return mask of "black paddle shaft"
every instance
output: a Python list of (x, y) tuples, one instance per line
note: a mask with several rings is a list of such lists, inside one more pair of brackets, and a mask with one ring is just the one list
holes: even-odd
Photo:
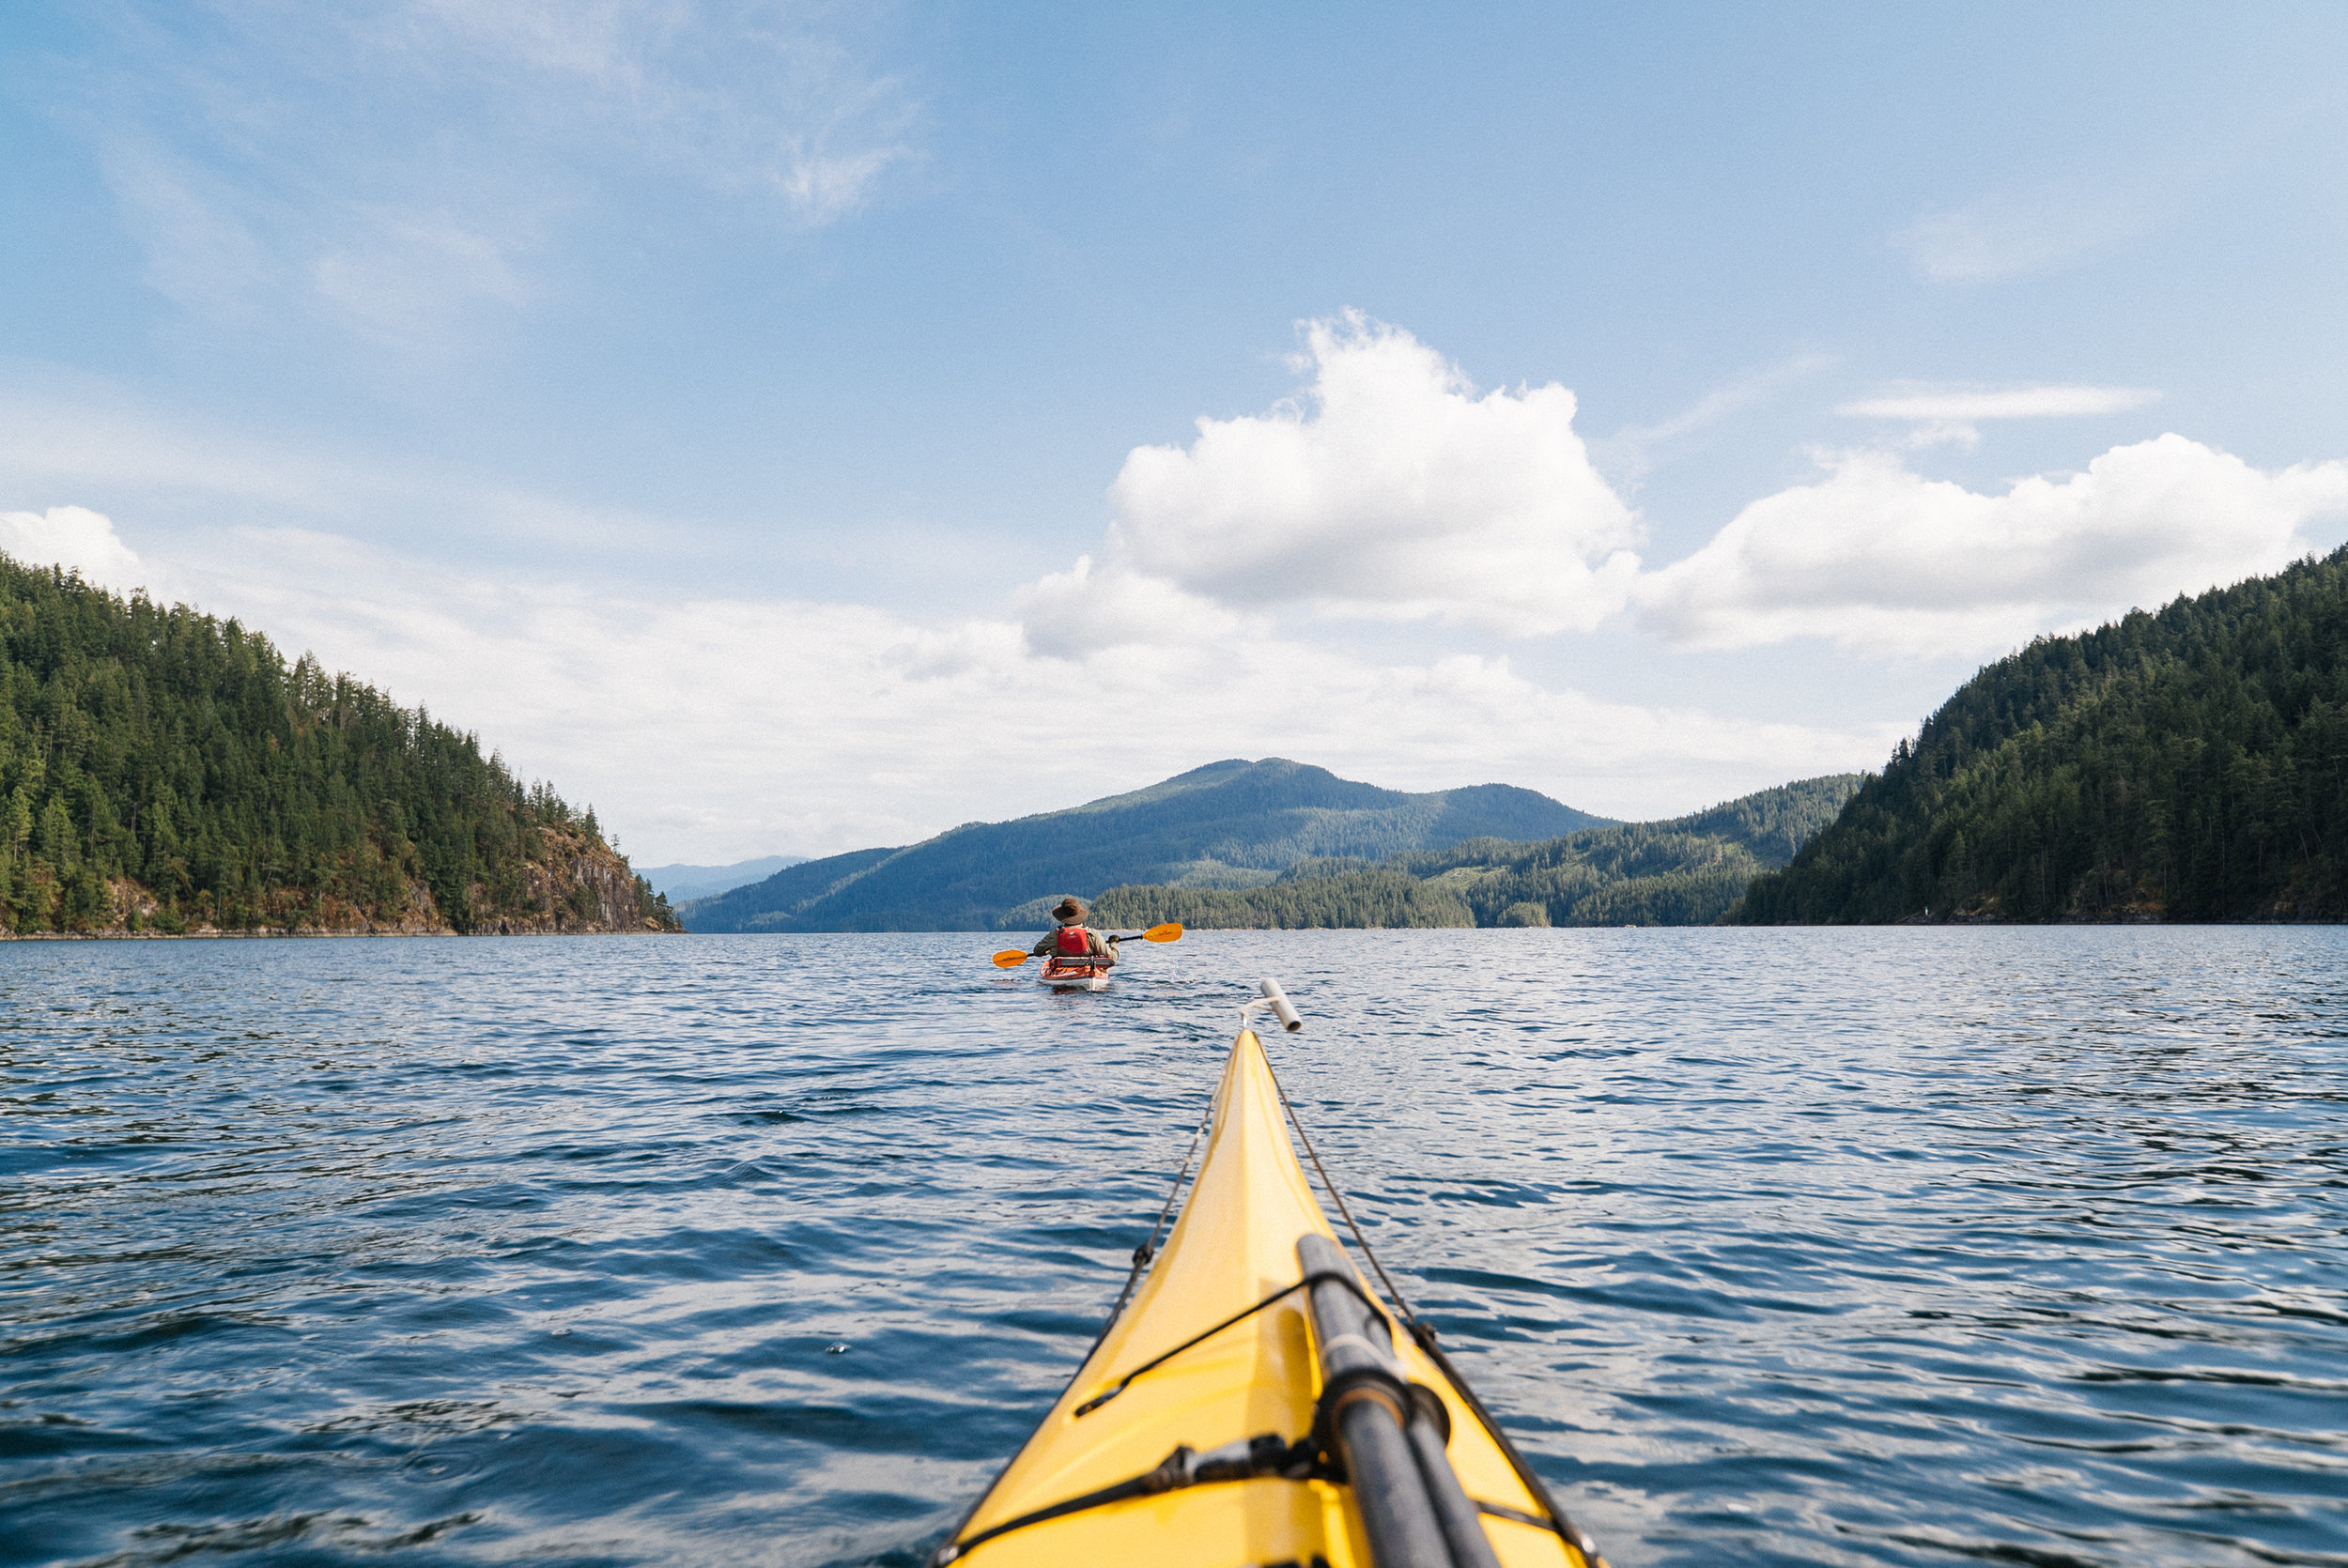
[(1502, 1568), (1473, 1500), (1468, 1498), (1447, 1457), (1445, 1434), (1429, 1407), (1435, 1402), (1429, 1389), (1416, 1388), (1405, 1436), (1417, 1463), (1438, 1521), (1457, 1568)]
[(1386, 1404), (1368, 1393), (1359, 1393), (1338, 1409), (1334, 1422), (1335, 1437), (1351, 1482), (1375, 1568), (1454, 1568), (1447, 1544), (1403, 1433)]
[[(1323, 1380), (1318, 1422), (1326, 1442), (1345, 1468), (1376, 1568), (1470, 1568), (1457, 1562), (1403, 1424), (1411, 1408), (1411, 1395), (1395, 1364), (1388, 1325), (1354, 1291), (1325, 1278), (1309, 1288), (1308, 1299)], [(1306, 1233), (1295, 1246), (1306, 1275), (1352, 1273), (1337, 1244), (1317, 1233)]]

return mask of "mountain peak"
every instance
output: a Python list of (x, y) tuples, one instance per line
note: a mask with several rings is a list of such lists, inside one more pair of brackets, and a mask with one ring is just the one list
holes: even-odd
[(1070, 892), (1090, 898), (1111, 886), (1137, 883), (1240, 887), (1267, 884), (1302, 859), (1320, 857), (1377, 859), (1406, 851), (1441, 849), (1472, 838), (1545, 838), (1606, 822), (1532, 791), (1498, 784), (1413, 793), (1342, 778), (1322, 767), (1274, 757), (1214, 761), (1135, 791), (1005, 822), (967, 824), (904, 850), (865, 850), (790, 868), (762, 883), (685, 906), (687, 924), (697, 930), (1000, 929), (1048, 924), (1041, 909)]

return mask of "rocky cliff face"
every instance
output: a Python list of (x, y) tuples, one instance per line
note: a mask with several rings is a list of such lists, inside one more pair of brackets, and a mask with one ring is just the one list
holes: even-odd
[(410, 882), (396, 919), (370, 916), (354, 905), (329, 894), (307, 901), (272, 899), (266, 924), (255, 928), (225, 928), (209, 923), (181, 923), (173, 930), (156, 896), (135, 882), (117, 878), (107, 883), (112, 919), (64, 934), (95, 936), (284, 934), (291, 935), (565, 934), (678, 933), (683, 930), (666, 902), (639, 882), (625, 858), (594, 835), (576, 827), (543, 827), (540, 853), (523, 863), (518, 881), (498, 887), (473, 882), (460, 920), (440, 907), (426, 884)]
[[(478, 931), (496, 934), (613, 933), (682, 930), (665, 903), (645, 894), (626, 860), (596, 838), (547, 828), (547, 855), (525, 866), (523, 894), (507, 908), (478, 916)], [(486, 890), (475, 884), (476, 906), (487, 906)]]

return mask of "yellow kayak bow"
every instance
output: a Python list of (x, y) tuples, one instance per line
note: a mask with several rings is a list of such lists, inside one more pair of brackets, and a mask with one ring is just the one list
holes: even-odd
[(1279, 1092), (1257, 1035), (1242, 1024), (1214, 1098), (1207, 1152), (1190, 1198), (1162, 1254), (1047, 1416), (932, 1563), (980, 1567), (1236, 1568), (1290, 1563), (1351, 1568), (1604, 1568), (1603, 1559), (1561, 1514), (1431, 1340), (1416, 1341), (1352, 1269), (1291, 1149)]

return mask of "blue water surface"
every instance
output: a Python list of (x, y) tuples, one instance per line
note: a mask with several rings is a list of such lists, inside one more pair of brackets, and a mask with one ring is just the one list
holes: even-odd
[(1383, 1258), (1560, 1496), (1617, 1564), (2348, 1564), (2348, 932), (2235, 928), (1207, 933), (1135, 954), (1106, 993), (1057, 995), (986, 965), (987, 935), (25, 943), (0, 945), (0, 1563), (915, 1564), (938, 1543), (1073, 1372), (1166, 1192), (1256, 975), (1279, 975), (1310, 1024), (1270, 1044), (1278, 1071)]

